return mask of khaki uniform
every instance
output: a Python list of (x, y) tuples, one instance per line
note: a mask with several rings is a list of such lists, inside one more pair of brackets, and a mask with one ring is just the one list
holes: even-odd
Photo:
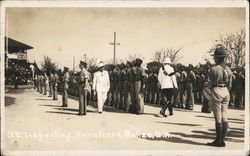
[(51, 80), (52, 86), (52, 94), (53, 100), (57, 100), (58, 99), (57, 94), (57, 90), (58, 80), (59, 78), (57, 74), (55, 73), (56, 74), (52, 74)]
[(194, 89), (196, 78), (194, 73), (192, 70), (188, 73), (187, 78), (187, 87), (186, 85), (187, 91), (187, 95), (186, 104), (185, 108), (191, 110), (193, 110), (194, 104)]
[(68, 72), (66, 72), (63, 77), (63, 93), (62, 100), (63, 104), (62, 107), (67, 107), (68, 105), (68, 85), (69, 79), (70, 77)]
[(88, 72), (84, 67), (80, 72), (78, 85), (79, 93), (79, 115), (86, 115), (87, 111), (87, 102), (88, 104), (87, 99), (88, 93), (89, 93), (91, 89), (88, 80), (89, 82), (89, 74)]
[(231, 88), (231, 82), (232, 74), (231, 69), (224, 64), (220, 65), (217, 65), (210, 70), (209, 76), (210, 84), (212, 88), (211, 91), (211, 107), (215, 117), (216, 123), (227, 122), (227, 111), (230, 98), (230, 96), (228, 88)]
[(136, 112), (137, 114), (141, 114), (144, 113), (144, 105), (143, 88), (143, 80), (145, 76), (145, 72), (143, 68), (141, 67), (137, 67), (135, 71), (135, 87), (134, 85), (135, 89), (135, 104)]

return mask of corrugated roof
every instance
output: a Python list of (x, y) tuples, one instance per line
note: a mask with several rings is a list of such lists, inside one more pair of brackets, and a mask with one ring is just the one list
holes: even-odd
[(23, 43), (10, 38), (5, 37), (5, 52), (7, 49), (7, 43), (8, 45), (8, 52), (10, 53), (14, 53), (26, 50), (33, 49), (33, 47), (29, 45)]

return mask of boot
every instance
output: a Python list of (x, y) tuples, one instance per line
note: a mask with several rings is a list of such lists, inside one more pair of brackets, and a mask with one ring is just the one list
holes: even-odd
[(168, 117), (167, 116), (165, 113), (166, 110), (168, 105), (166, 103), (162, 108), (160, 112), (160, 114), (164, 116), (164, 117)]
[(209, 143), (207, 143), (207, 145), (212, 146), (220, 147), (221, 145), (222, 130), (222, 123), (216, 123), (216, 138), (213, 142)]
[(221, 143), (221, 147), (225, 147), (226, 146), (225, 143), (225, 138), (227, 133), (228, 127), (228, 122), (222, 122), (222, 132)]

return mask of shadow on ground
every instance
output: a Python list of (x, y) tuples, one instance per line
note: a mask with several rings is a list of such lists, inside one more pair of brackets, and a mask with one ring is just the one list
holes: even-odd
[(206, 144), (198, 142), (197, 142), (190, 140), (181, 138), (179, 137), (173, 136), (171, 137), (158, 137), (150, 138), (146, 137), (144, 138), (140, 138), (143, 139), (153, 141), (165, 141), (175, 143), (191, 144), (194, 145), (206, 145)]
[(16, 98), (11, 97), (7, 96), (5, 96), (5, 106), (9, 106), (15, 104)]
[(203, 126), (199, 124), (192, 124), (184, 123), (180, 123), (166, 122), (157, 122), (155, 123), (160, 123), (174, 125), (187, 126)]

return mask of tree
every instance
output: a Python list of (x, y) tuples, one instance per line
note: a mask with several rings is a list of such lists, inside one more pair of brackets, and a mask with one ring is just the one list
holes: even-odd
[(226, 60), (227, 63), (234, 67), (245, 67), (245, 54), (246, 48), (245, 50), (246, 44), (245, 40), (246, 38), (246, 34), (244, 30), (239, 31), (241, 32), (235, 32), (237, 33), (226, 35), (224, 38), (221, 34), (220, 37), (220, 38), (213, 43), (213, 47), (208, 51), (209, 54), (213, 54), (216, 47), (223, 47), (227, 52), (228, 56)]
[(169, 57), (173, 63), (177, 63), (182, 57), (183, 56), (179, 56), (179, 52), (180, 52), (182, 48), (176, 49), (175, 49), (171, 47), (170, 48), (164, 49), (159, 50), (154, 53), (153, 56), (152, 61), (161, 62), (163, 62), (166, 57)]
[(44, 59), (41, 65), (42, 67), (42, 71), (51, 72), (49, 71), (57, 70), (56, 64), (53, 62), (52, 62), (51, 58), (47, 57), (49, 56), (44, 56)]

